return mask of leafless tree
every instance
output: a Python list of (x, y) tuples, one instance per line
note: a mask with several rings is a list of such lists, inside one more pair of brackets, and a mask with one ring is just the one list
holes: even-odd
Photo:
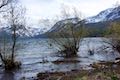
[[(2, 10), (2, 8), (8, 5), (12, 0), (0, 0), (0, 10)], [(2, 55), (1, 46), (0, 48), (0, 57), (2, 61), (3, 63), (4, 61), (4, 59)], [(4, 43), (5, 45), (5, 41), (4, 39)], [(5, 51), (5, 47), (4, 45), (4, 49)]]
[(120, 24), (116, 22), (112, 22), (114, 23), (111, 23), (110, 28), (109, 26), (106, 32), (105, 37), (104, 39), (103, 37), (103, 42), (107, 44), (104, 46), (104, 49), (108, 49), (109, 48), (114, 50), (115, 51), (119, 52), (120, 54), (120, 35), (119, 37), (120, 33)]
[(12, 34), (12, 36), (13, 45), (12, 46), (12, 56), (11, 57), (13, 61), (14, 59), (14, 55), (15, 57), (14, 53), (15, 55), (15, 48), (17, 39), (19, 35), (22, 31), (26, 29), (25, 26), (25, 19), (24, 15), (25, 11), (22, 7), (17, 5), (15, 7), (15, 4), (11, 4), (10, 9), (11, 7), (9, 19), (10, 23), (11, 28), (10, 26)]
[[(18, 62), (15, 60), (15, 55), (16, 55), (15, 53), (17, 52), (15, 52), (17, 48), (17, 40), (19, 36), (23, 33), (26, 28), (25, 27), (25, 15), (24, 17), (25, 12), (24, 8), (19, 4), (18, 4), (14, 2), (13, 2), (9, 4), (8, 7), (9, 8), (7, 12), (6, 13), (7, 19), (6, 17), (7, 21), (6, 19), (7, 23), (8, 28), (9, 27), (11, 33), (8, 40), (9, 40), (9, 45), (8, 44), (4, 44), (5, 47), (6, 45), (9, 46), (9, 55), (8, 55), (5, 57), (3, 56), (7, 54), (8, 53), (1, 53), (0, 56), (3, 63), (6, 69), (11, 69), (19, 66)], [(4, 48), (3, 50), (2, 48), (3, 52), (5, 52)]]
[[(68, 57), (77, 56), (78, 48), (79, 50), (80, 43), (83, 39), (83, 38), (86, 34), (86, 30), (84, 26), (84, 20), (83, 22), (80, 15), (79, 17), (80, 12), (79, 14), (78, 11), (74, 8), (72, 9), (73, 11), (72, 15), (69, 11), (70, 10), (66, 10), (64, 7), (62, 10), (61, 16), (62, 14), (62, 19), (65, 19), (61, 21), (64, 21), (61, 23), (64, 23), (60, 25), (57, 27), (62, 26), (59, 30), (54, 32), (48, 33), (47, 34), (47, 35), (49, 38), (51, 42), (51, 44), (53, 44), (56, 48), (57, 46), (57, 48), (60, 52), (62, 54), (66, 57)], [(53, 25), (56, 27), (58, 26)], [(75, 18), (70, 18), (73, 17)], [(59, 22), (58, 23), (59, 25)]]

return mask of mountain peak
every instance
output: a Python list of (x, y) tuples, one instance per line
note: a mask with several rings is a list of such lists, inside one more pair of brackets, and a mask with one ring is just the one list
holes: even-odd
[(98, 14), (96, 16), (90, 17), (86, 19), (85, 19), (87, 23), (93, 23), (106, 21), (113, 20), (119, 18), (120, 18), (120, 6), (113, 8), (109, 8), (103, 11), (102, 11)]

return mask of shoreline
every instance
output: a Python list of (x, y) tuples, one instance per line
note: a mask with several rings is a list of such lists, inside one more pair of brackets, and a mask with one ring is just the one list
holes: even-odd
[(103, 68), (104, 67), (98, 67), (97, 69), (97, 67), (93, 69), (87, 70), (74, 70), (63, 72), (50, 72), (38, 73), (37, 75), (37, 79), (35, 80), (120, 80), (120, 71), (119, 67), (120, 69), (120, 64), (116, 64), (114, 65), (113, 63), (112, 68), (109, 64), (108, 66), (109, 63), (107, 62), (102, 64), (100, 63), (96, 63), (96, 65), (103, 66), (107, 66)]

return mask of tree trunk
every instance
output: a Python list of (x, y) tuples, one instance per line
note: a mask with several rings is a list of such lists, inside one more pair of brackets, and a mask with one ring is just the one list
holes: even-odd
[(0, 52), (0, 57), (3, 63), (4, 63), (4, 59), (1, 53)]
[(117, 44), (116, 49), (120, 54), (120, 45), (118, 45)]
[(11, 58), (13, 62), (14, 60), (15, 52), (16, 40), (16, 26), (14, 24), (13, 29), (13, 36), (12, 34), (13, 40), (12, 51), (12, 55)]

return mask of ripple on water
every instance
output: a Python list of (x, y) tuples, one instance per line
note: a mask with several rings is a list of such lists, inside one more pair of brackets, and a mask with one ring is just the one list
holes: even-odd
[[(20, 60), (22, 63), (21, 69), (18, 71), (14, 72), (14, 75), (10, 75), (9, 73), (9, 76), (7, 72), (7, 75), (1, 67), (0, 69), (0, 77), (3, 77), (1, 78), (0, 79), (1, 80), (6, 76), (4, 75), (6, 75), (13, 78), (14, 76), (14, 79), (12, 80), (18, 80), (22, 77), (26, 77), (28, 78), (35, 77), (37, 73), (41, 72), (45, 72), (50, 71), (50, 72), (59, 71), (68, 71), (76, 69), (90, 69), (89, 65), (93, 63), (93, 62), (104, 61), (109, 61), (114, 60), (116, 56), (113, 56), (114, 53), (108, 54), (104, 54), (104, 52), (99, 52), (99, 55), (97, 51), (97, 50), (101, 45), (102, 47), (101, 38), (90, 38), (90, 40), (89, 47), (88, 46), (88, 42), (89, 38), (85, 39), (81, 44), (82, 44), (80, 47), (78, 54), (79, 57), (75, 58), (71, 58), (71, 59), (75, 59), (81, 61), (78, 63), (65, 63), (55, 64), (51, 62), (61, 59), (65, 59), (54, 55), (55, 52), (56, 54), (56, 50), (53, 48), (48, 48), (47, 44), (46, 43), (44, 38), (44, 40), (40, 39), (42, 40), (35, 39), (31, 40), (25, 40), (21, 42), (26, 45), (23, 47), (25, 48), (20, 49), (18, 52), (17, 60)], [(91, 55), (89, 55), (88, 50), (89, 48), (91, 49), (95, 49), (95, 54)], [(37, 43), (39, 42), (40, 44)]]

